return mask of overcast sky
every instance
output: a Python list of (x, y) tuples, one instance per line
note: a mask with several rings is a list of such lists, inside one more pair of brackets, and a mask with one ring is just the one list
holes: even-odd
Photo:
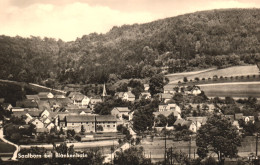
[(260, 0), (0, 0), (0, 35), (17, 36), (28, 37), (32, 36), (48, 37), (70, 41), (75, 40), (77, 37), (94, 32), (101, 33), (106, 33), (114, 26), (119, 26), (124, 24), (143, 23), (159, 19), (197, 11), (224, 8), (260, 8)]

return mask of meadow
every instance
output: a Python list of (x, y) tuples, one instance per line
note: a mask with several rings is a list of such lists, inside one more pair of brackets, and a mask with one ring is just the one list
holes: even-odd
[(232, 77), (240, 76), (255, 75), (259, 75), (259, 70), (256, 65), (249, 65), (245, 66), (238, 66), (230, 67), (222, 69), (216, 69), (202, 70), (199, 72), (186, 72), (175, 74), (166, 75), (169, 79), (170, 84), (175, 84), (179, 81), (183, 82), (183, 78), (186, 77), (189, 81), (191, 80), (195, 81), (194, 80), (197, 76), (200, 80), (203, 78), (207, 79), (210, 78), (214, 78), (212, 77), (216, 75), (219, 77), (229, 77), (234, 76)]
[(6, 143), (1, 140), (0, 141), (0, 153), (13, 153), (15, 150), (16, 149), (15, 146), (11, 145)]
[(199, 85), (202, 91), (203, 90), (205, 92), (206, 96), (211, 97), (225, 97), (230, 96), (228, 97), (246, 98), (250, 96), (258, 98), (260, 98), (260, 82), (252, 82), (250, 83), (244, 83), (246, 84), (238, 83), (233, 83), (215, 84), (209, 84)]

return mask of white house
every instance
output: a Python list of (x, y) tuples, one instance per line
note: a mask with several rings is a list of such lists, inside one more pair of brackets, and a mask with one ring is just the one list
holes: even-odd
[(143, 99), (141, 98), (147, 99), (151, 99), (151, 94), (148, 92), (142, 92), (139, 97), (139, 99)]
[(181, 113), (181, 111), (180, 107), (176, 104), (160, 104), (159, 107), (159, 112), (164, 111), (176, 111), (180, 113)]
[(135, 96), (132, 92), (128, 91), (130, 92), (125, 92), (123, 95), (122, 101), (123, 100), (133, 102), (135, 101)]
[(43, 128), (44, 128), (44, 123), (38, 119), (36, 119), (38, 118), (34, 119), (30, 122), (37, 127), (36, 128), (36, 129)]
[(123, 120), (123, 116), (127, 116), (128, 118), (130, 110), (129, 111), (128, 107), (114, 107), (116, 108), (112, 109), (111, 114), (112, 115), (117, 117), (118, 119)]

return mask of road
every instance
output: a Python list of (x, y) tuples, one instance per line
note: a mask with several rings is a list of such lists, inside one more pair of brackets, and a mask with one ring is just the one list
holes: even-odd
[(117, 151), (118, 152), (122, 151), (123, 152), (125, 150), (130, 148), (132, 146), (128, 143), (126, 143), (123, 145), (112, 153), (113, 154), (107, 154), (106, 153), (105, 158), (103, 162), (104, 163), (110, 163), (112, 161), (114, 161), (110, 159), (113, 158), (114, 158)]
[[(61, 93), (66, 94), (66, 92), (61, 90), (49, 88), (45, 86), (40, 85), (32, 83), (29, 83), (30, 85), (42, 88), (47, 89), (51, 91), (55, 91)], [(24, 82), (19, 82), (15, 81), (7, 80), (0, 79), (1, 82), (18, 83), (22, 83)]]
[[(71, 143), (67, 143), (67, 147), (68, 146), (74, 145), (74, 149), (78, 149), (94, 147), (111, 146), (115, 145), (119, 145), (118, 142), (119, 141), (107, 140), (105, 141), (101, 141), (85, 142), (81, 142)], [(19, 147), (23, 148), (38, 147), (43, 147), (47, 149), (52, 149), (53, 147), (53, 145), (51, 144), (43, 144), (41, 145), (22, 145)]]
[(11, 160), (17, 161), (17, 155), (20, 150), (20, 146), (17, 145), (5, 139), (3, 133), (3, 128), (0, 128), (0, 138), (2, 141), (11, 145), (14, 145), (16, 148), (15, 152), (14, 152), (12, 157)]

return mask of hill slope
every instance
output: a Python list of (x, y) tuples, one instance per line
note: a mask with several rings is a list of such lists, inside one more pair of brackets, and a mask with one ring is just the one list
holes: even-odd
[(144, 24), (125, 25), (120, 27), (114, 27), (106, 34), (94, 34), (85, 35), (73, 42), (65, 42), (47, 38), (42, 39), (37, 37), (28, 38), (0, 36), (0, 78), (7, 79), (40, 83), (47, 83), (50, 87), (57, 81), (64, 83), (100, 83), (108, 80), (110, 74), (115, 73), (117, 77), (128, 78), (139, 78), (148, 77), (160, 71), (159, 68), (164, 67), (168, 67), (170, 72), (180, 72), (194, 69), (195, 68), (208, 68), (214, 66), (220, 67), (234, 65), (238, 65), (242, 63), (252, 64), (259, 55), (260, 51), (260, 9), (231, 9), (229, 10), (215, 10), (198, 12), (160, 20)]

